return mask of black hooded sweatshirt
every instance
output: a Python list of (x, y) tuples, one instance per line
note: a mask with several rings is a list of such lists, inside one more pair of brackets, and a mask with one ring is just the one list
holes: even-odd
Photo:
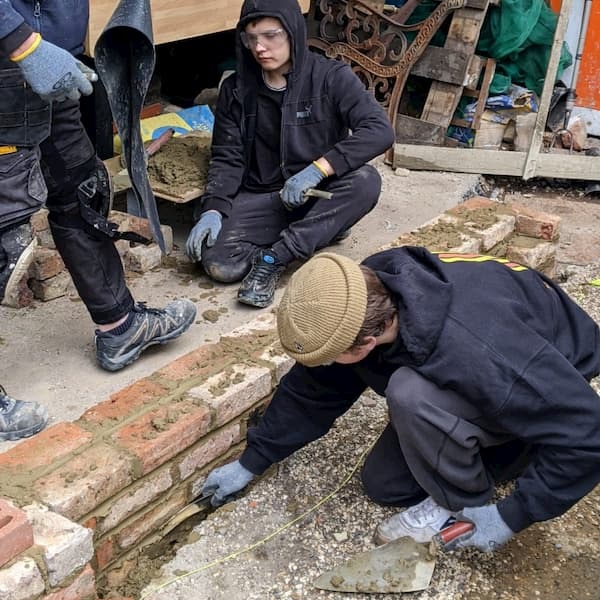
[(281, 382), (261, 422), (247, 433), (247, 446), (240, 460), (245, 467), (257, 474), (327, 432), (337, 417), (346, 412), (367, 387), (384, 396), (391, 376), (398, 367), (408, 366), (440, 387), (454, 390), (479, 408), (483, 422), (477, 425), (533, 444), (536, 457), (517, 480), (515, 491), (497, 505), (501, 515), (512, 530), (518, 532), (532, 523), (560, 515), (600, 483), (600, 399), (588, 382), (600, 372), (600, 333), (597, 324), (556, 285), (536, 271), (497, 258), (452, 254), (432, 254), (421, 248), (402, 247), (379, 253), (365, 260), (390, 291), (398, 307), (399, 334), (394, 344), (377, 346), (364, 360), (356, 364), (308, 368), (296, 363)]
[(292, 67), (288, 76), (281, 109), (280, 166), (283, 180), (295, 174), (323, 155), (333, 167), (337, 176), (342, 176), (386, 151), (394, 142), (395, 136), (386, 113), (348, 65), (340, 61), (326, 58), (310, 51), (307, 46), (307, 35), (304, 17), (296, 0), (246, 0), (242, 6), (240, 20), (236, 29), (237, 72), (223, 82), (217, 105), (212, 145), (212, 153), (205, 193), (202, 199), (201, 210), (215, 209), (227, 216), (236, 195), (248, 182), (248, 171), (252, 162), (256, 125), (257, 89), (262, 83), (261, 68), (252, 55), (240, 42), (240, 33), (250, 21), (264, 17), (278, 18), (287, 32), (291, 43)]

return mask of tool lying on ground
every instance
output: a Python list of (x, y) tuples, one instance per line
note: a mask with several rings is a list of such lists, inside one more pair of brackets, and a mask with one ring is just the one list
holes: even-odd
[(357, 554), (345, 563), (318, 577), (312, 584), (318, 589), (342, 592), (373, 593), (395, 593), (419, 591), (428, 588), (434, 570), (436, 553), (440, 546), (451, 548), (454, 540), (472, 531), (474, 526), (469, 522), (459, 521), (442, 530), (430, 544), (417, 543), (411, 537), (403, 537), (392, 541), (373, 550)]

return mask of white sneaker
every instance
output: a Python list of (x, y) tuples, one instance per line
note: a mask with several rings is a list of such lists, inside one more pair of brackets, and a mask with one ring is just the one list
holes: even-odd
[(420, 543), (430, 542), (435, 535), (455, 521), (455, 513), (438, 505), (432, 498), (428, 497), (420, 503), (392, 516), (379, 524), (376, 531), (375, 540), (377, 544), (384, 544), (401, 537), (410, 537)]

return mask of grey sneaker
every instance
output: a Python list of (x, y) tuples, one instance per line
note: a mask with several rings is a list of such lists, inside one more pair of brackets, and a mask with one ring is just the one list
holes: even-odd
[(430, 542), (436, 534), (456, 521), (456, 513), (440, 506), (429, 496), (423, 501), (396, 514), (379, 524), (376, 530), (375, 539), (376, 544), (384, 544), (402, 537), (410, 537), (417, 542), (423, 543)]
[(196, 316), (196, 305), (188, 299), (182, 299), (171, 302), (163, 309), (147, 308), (144, 303), (137, 303), (133, 309), (133, 321), (130, 327), (123, 333), (119, 335), (114, 335), (107, 332), (96, 331), (95, 339), (96, 355), (98, 362), (102, 368), (111, 371), (119, 370), (136, 360), (145, 349), (154, 344), (162, 344), (177, 338), (190, 327)]
[(275, 290), (278, 282), (287, 266), (279, 262), (272, 252), (261, 250), (254, 256), (252, 268), (243, 280), (238, 291), (238, 301), (245, 304), (261, 308), (268, 306), (273, 302)]
[(41, 405), (35, 402), (27, 402), (13, 399), (7, 395), (4, 389), (0, 385), (0, 440), (15, 440), (31, 436), (42, 430), (46, 425), (48, 421), (48, 416), (47, 409)]

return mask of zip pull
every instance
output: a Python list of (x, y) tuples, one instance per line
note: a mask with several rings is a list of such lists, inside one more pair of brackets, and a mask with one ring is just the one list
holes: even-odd
[(34, 17), (39, 18), (41, 15), (41, 6), (39, 1), (36, 1), (34, 5)]

